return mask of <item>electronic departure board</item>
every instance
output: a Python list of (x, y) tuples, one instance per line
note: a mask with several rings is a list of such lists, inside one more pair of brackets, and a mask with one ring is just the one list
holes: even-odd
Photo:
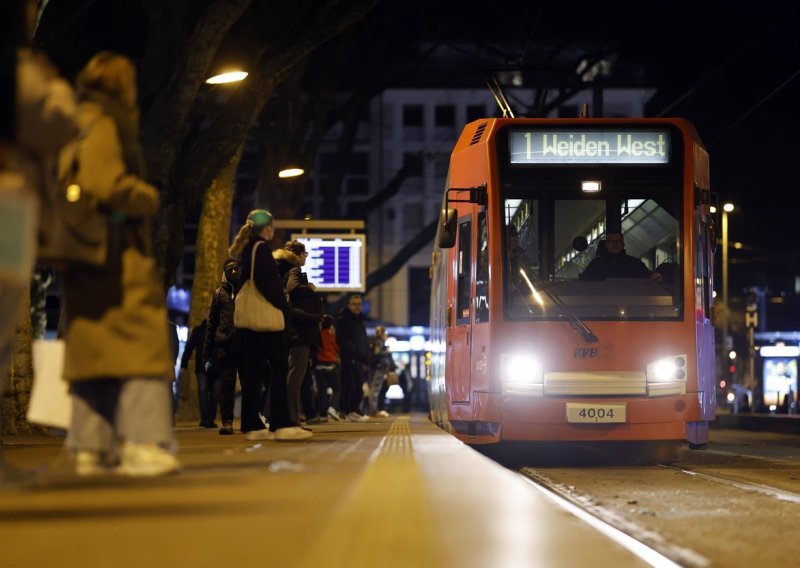
[(669, 132), (665, 130), (602, 129), (571, 130), (560, 128), (529, 128), (510, 131), (509, 142), (510, 163), (515, 164), (667, 164), (670, 160), (670, 139)]
[(361, 292), (365, 291), (366, 249), (365, 234), (293, 234), (292, 239), (302, 242), (309, 254), (303, 272), (307, 274), (309, 282), (314, 284), (319, 292)]

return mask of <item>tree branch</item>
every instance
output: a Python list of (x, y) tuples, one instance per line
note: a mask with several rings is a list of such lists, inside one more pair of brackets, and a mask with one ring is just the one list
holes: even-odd
[(408, 260), (433, 240), (436, 231), (438, 220), (435, 220), (422, 229), (385, 264), (368, 275), (366, 283), (366, 294), (376, 287), (391, 279), (405, 264)]
[[(251, 0), (219, 0), (212, 3), (203, 15), (191, 34), (181, 57), (177, 58), (178, 64), (168, 83), (150, 108), (142, 130), (143, 145), (146, 149), (151, 181), (163, 189), (169, 188), (170, 175), (197, 92), (205, 79), (219, 47), (228, 31), (250, 5)], [(217, 174), (234, 153), (230, 152), (217, 170)]]

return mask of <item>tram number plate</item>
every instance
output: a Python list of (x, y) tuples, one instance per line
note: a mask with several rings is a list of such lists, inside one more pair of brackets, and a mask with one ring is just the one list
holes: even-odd
[(566, 408), (567, 422), (572, 423), (626, 423), (626, 405), (622, 404), (607, 405), (572, 403), (567, 403)]

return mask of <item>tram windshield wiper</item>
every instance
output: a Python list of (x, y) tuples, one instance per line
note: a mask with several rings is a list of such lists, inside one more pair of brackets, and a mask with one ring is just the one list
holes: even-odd
[[(598, 342), (598, 338), (582, 320), (567, 306), (563, 302), (555, 293), (543, 287), (541, 287), (553, 303), (569, 321), (574, 329), (578, 332), (587, 343), (594, 343)], [(532, 297), (540, 306), (544, 307), (544, 301), (531, 280), (523, 268), (520, 268), (519, 271), (530, 289)], [(541, 286), (538, 280), (537, 285)]]

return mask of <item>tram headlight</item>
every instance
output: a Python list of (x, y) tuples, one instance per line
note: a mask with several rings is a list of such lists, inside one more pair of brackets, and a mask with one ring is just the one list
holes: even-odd
[(684, 381), (686, 378), (686, 363), (687, 359), (685, 354), (680, 355), (665, 357), (648, 364), (646, 368), (646, 374), (647, 382), (661, 382)]
[(515, 354), (503, 354), (501, 357), (501, 373), (502, 381), (506, 383), (525, 384), (542, 384), (543, 380), (543, 371), (541, 363), (534, 357), (529, 355)]

